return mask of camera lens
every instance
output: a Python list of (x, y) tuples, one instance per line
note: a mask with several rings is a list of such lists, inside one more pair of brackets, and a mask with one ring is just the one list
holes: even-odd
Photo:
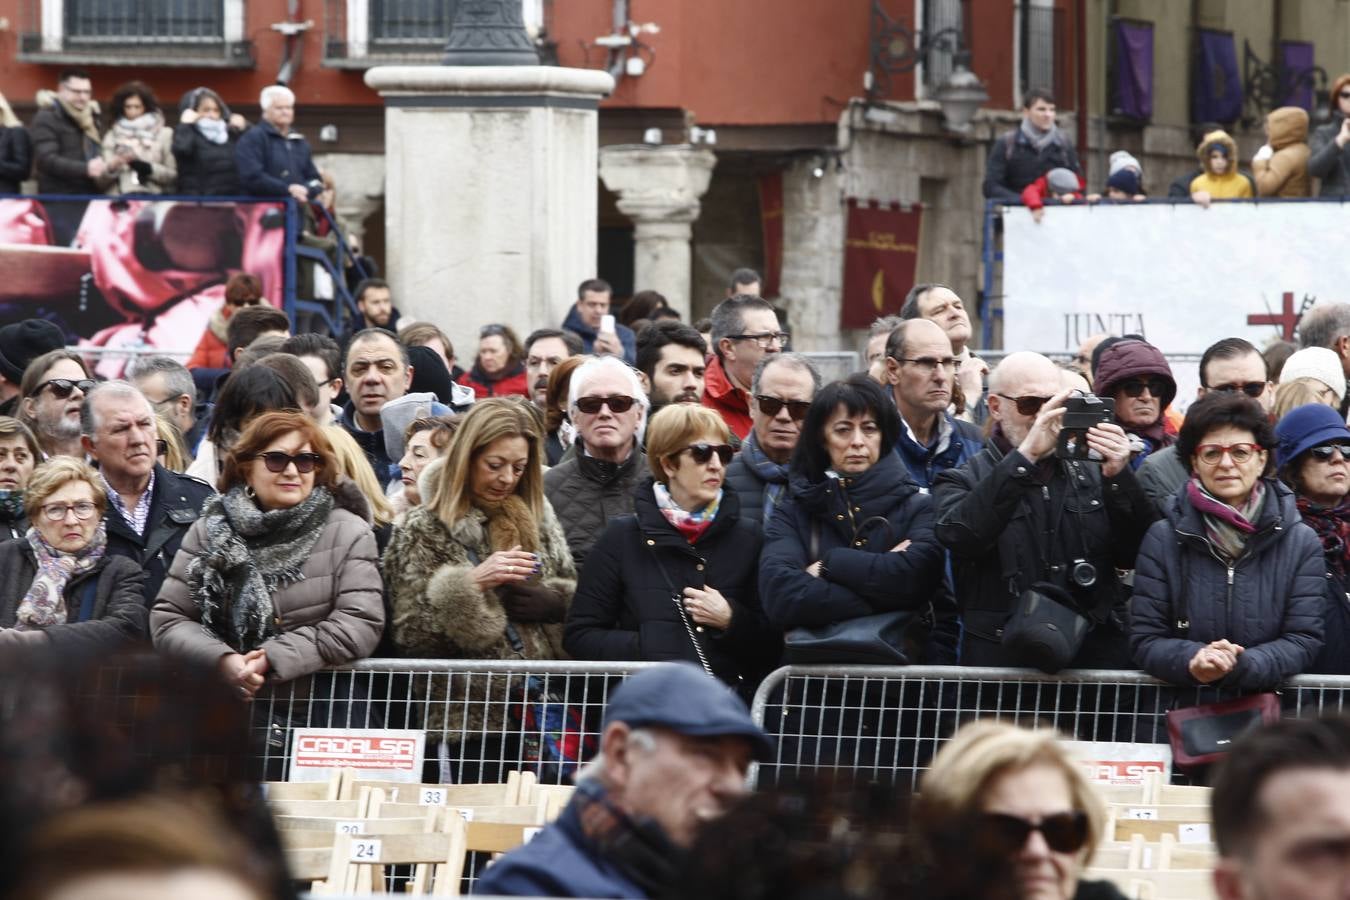
[(1094, 565), (1084, 560), (1076, 560), (1072, 565), (1071, 576), (1074, 584), (1082, 588), (1089, 588), (1096, 584), (1097, 573)]

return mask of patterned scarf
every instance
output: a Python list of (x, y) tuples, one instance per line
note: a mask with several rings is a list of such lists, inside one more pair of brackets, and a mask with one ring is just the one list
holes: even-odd
[(668, 521), (687, 539), (690, 544), (694, 544), (701, 535), (712, 523), (716, 516), (723, 494), (721, 488), (713, 500), (700, 510), (693, 512), (686, 511), (677, 505), (664, 485), (658, 482), (653, 482), (655, 498), (659, 509)]
[(742, 445), (741, 454), (747, 465), (765, 484), (763, 496), (762, 524), (767, 527), (771, 520), (774, 509), (784, 493), (789, 480), (789, 466), (777, 463), (767, 457), (763, 450), (758, 447), (756, 436), (753, 431)]
[(1321, 541), (1327, 565), (1340, 581), (1345, 582), (1350, 568), (1350, 500), (1344, 500), (1338, 506), (1332, 507), (1321, 506), (1302, 496), (1297, 498), (1297, 505), (1304, 522), (1314, 529)]
[(655, 821), (632, 819), (609, 800), (605, 788), (594, 780), (586, 779), (579, 783), (570, 803), (581, 832), (597, 848), (597, 856), (614, 865), (650, 897), (664, 896), (674, 884), (679, 873), (682, 851), (671, 843), (668, 837)]
[(79, 551), (69, 553), (54, 549), (36, 528), (30, 528), (27, 534), (27, 541), (36, 554), (37, 572), (31, 585), (16, 611), (16, 630), (23, 631), (45, 628), (68, 620), (64, 590), (71, 579), (94, 568), (105, 554), (107, 542), (105, 521), (100, 520), (90, 543)]
[(1230, 563), (1241, 556), (1248, 537), (1257, 530), (1252, 521), (1260, 511), (1265, 492), (1265, 484), (1259, 480), (1255, 483), (1249, 496), (1241, 507), (1233, 507), (1216, 498), (1203, 488), (1198, 477), (1193, 477), (1186, 487), (1188, 500), (1203, 516), (1206, 529), (1206, 537)]
[(200, 555), (188, 562), (186, 582), (201, 609), (203, 628), (242, 654), (257, 648), (276, 633), (272, 596), (276, 591), (303, 579), (301, 569), (321, 534), (335, 503), (327, 488), (316, 486), (305, 500), (289, 509), (260, 510), (244, 486), (235, 486), (223, 495), (214, 496), (203, 506), (202, 517), (205, 521), (205, 545)]

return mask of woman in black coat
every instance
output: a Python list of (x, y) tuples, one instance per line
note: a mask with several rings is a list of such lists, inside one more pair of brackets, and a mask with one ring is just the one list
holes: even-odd
[(243, 192), (239, 181), (235, 158), (235, 149), (239, 136), (247, 127), (246, 121), (239, 114), (232, 114), (218, 94), (204, 86), (186, 93), (180, 102), (180, 121), (174, 131), (172, 149), (178, 168), (177, 192), (187, 195), (240, 196)]
[(15, 115), (4, 97), (0, 94), (0, 195), (20, 193), (21, 183), (31, 176), (33, 162), (31, 137)]
[(748, 690), (777, 658), (778, 636), (769, 628), (759, 604), (757, 585), (760, 534), (753, 517), (741, 518), (736, 492), (723, 490), (726, 465), (731, 459), (730, 434), (723, 420), (711, 409), (676, 403), (654, 415), (646, 430), (647, 457), (655, 479), (642, 482), (635, 491), (635, 514), (615, 518), (588, 555), (566, 623), (563, 648), (574, 658), (596, 660), (688, 660), (730, 684)]

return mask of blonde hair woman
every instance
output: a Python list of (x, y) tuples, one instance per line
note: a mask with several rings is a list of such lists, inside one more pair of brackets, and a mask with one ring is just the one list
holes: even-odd
[(162, 416), (156, 416), (157, 446), (157, 458), (161, 465), (176, 473), (185, 473), (192, 460), (184, 445), (182, 435), (178, 428)]
[(323, 426), (323, 433), (327, 437), (334, 455), (334, 461), (339, 472), (355, 483), (370, 504), (376, 537), (381, 539), (381, 531), (386, 532), (380, 546), (382, 552), (388, 537), (388, 530), (394, 519), (394, 510), (381, 489), (367, 457), (350, 433), (344, 428), (336, 424)]
[[(505, 659), (552, 659), (561, 657), (561, 623), (575, 588), (575, 572), (562, 530), (543, 492), (541, 437), (534, 416), (510, 398), (489, 398), (476, 403), (464, 417), (447, 454), (442, 472), (422, 506), (411, 509), (384, 556), (384, 572), (392, 602), (394, 643), (401, 655), (416, 658)], [(441, 730), (444, 763), (471, 734), (474, 760), (501, 760), (497, 765), (476, 765), (462, 758), (451, 780), (458, 782), (501, 781), (520, 753), (501, 738), (506, 704), (505, 679), (494, 680), (491, 698), (484, 679), (453, 679), (449, 685), (449, 702), (434, 696), (426, 725), (430, 731)]]
[(1032, 730), (1001, 722), (986, 721), (965, 725), (940, 749), (922, 780), (913, 811), (912, 834), (918, 854), (935, 883), (927, 896), (973, 900), (1088, 900), (1109, 900), (1123, 896), (1109, 884), (1079, 881), (1102, 836), (1105, 810), (1057, 733), (1049, 729)]

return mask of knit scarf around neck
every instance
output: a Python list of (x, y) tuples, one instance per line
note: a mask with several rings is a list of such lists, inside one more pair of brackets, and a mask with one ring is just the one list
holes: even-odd
[(498, 502), (489, 502), (479, 499), (474, 499), (474, 506), (484, 513), (487, 518), (487, 532), (492, 552), (503, 551), (518, 546), (525, 552), (537, 552), (539, 545), (538, 527), (530, 513), (528, 506), (520, 496), (513, 494)]
[(21, 631), (40, 629), (67, 621), (68, 615), (65, 598), (65, 590), (71, 579), (94, 568), (106, 553), (107, 539), (105, 523), (101, 520), (89, 544), (79, 551), (68, 553), (53, 548), (37, 528), (31, 526), (27, 534), (27, 541), (35, 553), (37, 569), (33, 582), (16, 610), (15, 629)]
[(695, 543), (715, 519), (723, 494), (721, 488), (714, 499), (700, 510), (693, 512), (686, 511), (676, 503), (665, 486), (659, 482), (653, 482), (655, 499), (658, 507), (667, 521), (681, 533), (691, 545)]
[(1038, 153), (1042, 152), (1053, 144), (1064, 144), (1064, 139), (1062, 133), (1056, 125), (1045, 131), (1040, 130), (1030, 122), (1029, 118), (1023, 117), (1020, 127), (1020, 131), (1031, 143)]
[(1266, 488), (1261, 480), (1256, 481), (1246, 501), (1240, 506), (1234, 507), (1216, 498), (1203, 487), (1198, 477), (1193, 477), (1188, 483), (1186, 488), (1188, 500), (1203, 516), (1207, 539), (1230, 562), (1239, 558), (1243, 553), (1247, 540), (1256, 530), (1255, 519), (1261, 508)]
[(191, 594), (200, 607), (205, 630), (243, 654), (257, 648), (276, 633), (273, 596), (278, 590), (304, 579), (301, 569), (318, 541), (334, 505), (333, 494), (318, 485), (304, 501), (289, 509), (261, 510), (243, 486), (237, 486), (207, 501), (202, 513), (205, 530), (203, 551), (187, 564), (186, 580)]
[(114, 123), (112, 129), (116, 145), (130, 147), (139, 159), (150, 160), (153, 156), (156, 149), (156, 141), (163, 122), (158, 112), (147, 112), (134, 119), (120, 118)]
[(762, 516), (763, 525), (767, 526), (771, 520), (773, 512), (786, 489), (789, 479), (789, 465), (777, 463), (770, 459), (759, 446), (753, 430), (741, 447), (741, 457), (749, 468), (765, 483)]
[(1350, 571), (1350, 501), (1344, 500), (1337, 506), (1329, 507), (1316, 504), (1308, 498), (1300, 496), (1297, 500), (1297, 505), (1303, 520), (1316, 532), (1322, 544), (1326, 563), (1330, 571), (1344, 584)]
[(76, 110), (57, 94), (53, 99), (88, 139), (93, 142), (95, 148), (101, 148), (101, 137), (94, 119), (92, 107), (87, 104), (84, 110)]
[(674, 845), (656, 822), (631, 817), (618, 808), (609, 798), (606, 789), (594, 780), (587, 779), (579, 783), (570, 803), (580, 831), (596, 848), (598, 857), (615, 866), (650, 897), (664, 896), (673, 886), (679, 874), (682, 851)]
[(198, 132), (211, 143), (218, 145), (224, 145), (228, 139), (228, 123), (222, 119), (207, 117), (199, 117), (194, 124)]

